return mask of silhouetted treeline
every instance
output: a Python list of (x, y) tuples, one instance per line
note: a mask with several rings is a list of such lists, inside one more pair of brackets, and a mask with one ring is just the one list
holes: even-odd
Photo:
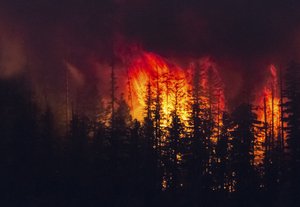
[[(296, 206), (300, 204), (298, 196), (300, 181), (299, 177), (300, 169), (300, 133), (299, 129), (300, 113), (300, 64), (292, 62), (282, 76), (282, 128), (279, 133), (269, 133), (268, 123), (257, 120), (257, 107), (249, 103), (242, 103), (230, 112), (219, 110), (215, 90), (218, 86), (212, 75), (209, 88), (206, 92), (200, 87), (197, 72), (192, 87), (189, 120), (181, 120), (178, 114), (177, 102), (169, 118), (169, 125), (162, 124), (161, 98), (159, 91), (159, 82), (155, 89), (148, 84), (145, 100), (144, 121), (133, 120), (130, 114), (130, 108), (123, 95), (115, 98), (113, 82), (111, 104), (105, 107), (99, 99), (98, 113), (88, 117), (75, 108), (71, 108), (71, 117), (66, 135), (57, 133), (54, 115), (49, 105), (41, 109), (36, 103), (34, 94), (25, 78), (0, 81), (0, 100), (1, 192), (1, 206)], [(257, 144), (261, 136), (265, 137), (262, 152), (263, 162), (256, 162)], [(176, 100), (181, 97), (180, 84), (175, 88)]]

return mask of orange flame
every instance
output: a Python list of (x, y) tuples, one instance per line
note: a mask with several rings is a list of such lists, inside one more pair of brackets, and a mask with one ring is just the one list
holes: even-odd
[(270, 74), (268, 79), (263, 89), (263, 93), (260, 99), (260, 105), (263, 106), (265, 101), (266, 109), (266, 118), (265, 116), (264, 109), (260, 112), (258, 117), (260, 121), (265, 122), (265, 121), (273, 128), (270, 128), (275, 137), (279, 135), (278, 134), (280, 123), (280, 97), (278, 89), (278, 81), (277, 70), (275, 66), (271, 65), (269, 70)]
[[(280, 124), (281, 123), (280, 116), (281, 113), (280, 108), (280, 96), (278, 88), (279, 88), (278, 83), (278, 71), (274, 65), (270, 65), (269, 70), (269, 76), (268, 76), (258, 101), (259, 108), (258, 115), (258, 120), (263, 124), (261, 124), (264, 129), (264, 133), (261, 136), (257, 137), (258, 141), (257, 148), (255, 151), (255, 156), (258, 164), (261, 162), (264, 155), (264, 150), (261, 143), (268, 144), (266, 138), (266, 137), (270, 137), (271, 142), (275, 142), (279, 138)], [(276, 143), (271, 143), (274, 144)]]
[(152, 93), (152, 98), (156, 96), (158, 92), (161, 99), (161, 112), (163, 116), (162, 125), (168, 126), (170, 118), (172, 112), (176, 111), (181, 120), (188, 120), (188, 97), (189, 85), (187, 81), (185, 72), (180, 68), (172, 64), (168, 63), (162, 58), (152, 53), (143, 52), (133, 60), (129, 68), (129, 74), (132, 86), (132, 99), (134, 109), (132, 112), (134, 118), (141, 120), (144, 116), (144, 110), (146, 107), (147, 87), (150, 83), (150, 89)]
[[(191, 111), (192, 97), (191, 93), (193, 89), (193, 77), (196, 69), (194, 64), (188, 69), (183, 69), (178, 66), (167, 61), (161, 57), (153, 53), (147, 52), (141, 52), (133, 57), (128, 68), (128, 73), (131, 84), (131, 89), (132, 117), (141, 120), (146, 116), (145, 111), (147, 104), (147, 98), (150, 88), (151, 94), (151, 99), (154, 103), (159, 95), (160, 102), (160, 120), (162, 128), (170, 125), (171, 120), (171, 115), (175, 112), (180, 119), (184, 126), (188, 126), (191, 115)], [(221, 123), (221, 113), (225, 108), (225, 101), (221, 79), (219, 76), (216, 65), (208, 58), (204, 58), (199, 61), (200, 76), (199, 81), (202, 90), (201, 105), (202, 108), (211, 108), (212, 119), (216, 122)], [(210, 100), (210, 95), (214, 100)], [(155, 110), (152, 106), (152, 111)]]

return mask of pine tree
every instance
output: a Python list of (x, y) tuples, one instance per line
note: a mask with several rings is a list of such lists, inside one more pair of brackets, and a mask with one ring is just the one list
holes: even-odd
[(219, 191), (224, 193), (229, 192), (233, 192), (233, 183), (232, 174), (233, 172), (231, 168), (232, 156), (232, 136), (231, 132), (233, 129), (234, 124), (230, 116), (227, 112), (223, 112), (222, 119), (222, 123), (223, 123), (220, 130), (220, 137), (216, 145), (216, 156), (217, 162), (216, 166), (214, 170), (215, 177), (216, 187)]
[(179, 105), (179, 100), (183, 98), (184, 94), (182, 90), (183, 84), (182, 80), (179, 78), (175, 78), (175, 84), (173, 89), (174, 99), (173, 101), (174, 109), (171, 114), (171, 120), (172, 118), (171, 124), (169, 127), (169, 143), (167, 147), (169, 148), (169, 155), (168, 159), (170, 174), (170, 186), (171, 190), (177, 191), (176, 190), (179, 186), (179, 178), (180, 180), (179, 173), (179, 168), (178, 164), (179, 162), (178, 157), (180, 152), (180, 148), (181, 138), (183, 134), (184, 127), (179, 117), (178, 111), (179, 107), (183, 107)]
[(147, 83), (147, 88), (146, 92), (145, 101), (146, 105), (144, 111), (145, 111), (145, 115), (142, 128), (142, 138), (141, 143), (143, 155), (143, 159), (141, 164), (141, 168), (144, 169), (144, 175), (142, 181), (143, 185), (146, 186), (147, 197), (152, 197), (151, 195), (161, 188), (161, 181), (160, 183), (161, 176), (159, 172), (158, 163), (158, 155), (156, 145), (155, 133), (154, 116), (154, 110), (155, 106), (154, 105), (153, 90), (151, 86), (151, 80), (149, 79)]
[(299, 137), (300, 133), (300, 104), (299, 106), (300, 100), (300, 64), (295, 62), (291, 62), (288, 67), (286, 71), (285, 78), (285, 86), (284, 97), (286, 101), (284, 105), (286, 117), (286, 136), (288, 147), (288, 151), (290, 156), (291, 162), (290, 161), (291, 167), (291, 179), (293, 198), (297, 199), (296, 203), (299, 203), (298, 193), (300, 181), (299, 175), (300, 171), (300, 159), (299, 161), (300, 153), (300, 141)]
[(258, 123), (257, 119), (257, 115), (253, 111), (253, 106), (250, 104), (242, 104), (234, 110), (232, 115), (235, 126), (233, 133), (234, 140), (233, 141), (233, 166), (235, 177), (236, 183), (236, 189), (240, 196), (240, 200), (247, 198), (249, 192), (254, 193), (258, 189), (257, 177), (256, 173), (254, 169), (254, 152), (255, 132), (256, 124)]
[(128, 155), (128, 151), (130, 139), (130, 128), (132, 124), (132, 118), (130, 114), (130, 110), (129, 106), (124, 98), (124, 94), (121, 94), (121, 96), (118, 102), (118, 107), (115, 113), (115, 130), (114, 134), (116, 141), (115, 145), (116, 149), (116, 153), (122, 153), (123, 155), (126, 154)]
[(208, 157), (208, 152), (206, 146), (206, 142), (204, 132), (204, 119), (203, 115), (205, 110), (203, 100), (203, 88), (201, 84), (200, 85), (202, 76), (199, 65), (197, 63), (193, 72), (192, 80), (191, 103), (191, 110), (190, 125), (191, 137), (190, 135), (191, 143), (190, 150), (191, 158), (187, 160), (188, 169), (189, 175), (188, 177), (192, 194), (192, 197), (196, 200), (200, 200), (205, 197), (205, 193), (207, 193), (207, 186), (204, 185), (205, 179), (206, 169)]

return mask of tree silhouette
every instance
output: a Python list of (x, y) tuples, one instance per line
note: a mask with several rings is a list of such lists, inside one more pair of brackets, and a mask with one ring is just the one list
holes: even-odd
[(233, 161), (232, 165), (234, 172), (234, 178), (236, 182), (236, 190), (240, 196), (241, 200), (248, 198), (249, 193), (255, 193), (258, 187), (257, 175), (254, 169), (254, 152), (255, 130), (255, 126), (257, 123), (257, 117), (253, 110), (253, 106), (249, 104), (242, 104), (236, 108), (232, 115), (233, 120), (235, 125), (235, 129), (233, 132), (234, 141), (233, 139)]
[(286, 135), (288, 146), (288, 150), (290, 153), (291, 175), (292, 181), (291, 179), (293, 199), (297, 199), (293, 202), (299, 203), (299, 199), (297, 195), (298, 193), (300, 181), (299, 177), (300, 169), (300, 163), (299, 159), (300, 155), (300, 142), (299, 138), (300, 130), (300, 109), (299, 105), (300, 101), (300, 73), (299, 68), (300, 70), (300, 65), (295, 62), (291, 62), (288, 67), (286, 71), (285, 77), (285, 81), (284, 85), (285, 85), (284, 97), (286, 101), (284, 105), (286, 117)]
[(233, 180), (232, 176), (233, 172), (231, 164), (233, 158), (232, 155), (232, 143), (232, 137), (233, 139), (231, 132), (233, 130), (234, 124), (231, 117), (230, 116), (227, 112), (224, 112), (222, 116), (222, 124), (223, 122), (220, 132), (220, 137), (216, 145), (216, 155), (217, 163), (215, 167), (214, 172), (216, 174), (215, 183), (216, 187), (215, 188), (219, 191), (225, 194), (228, 192), (232, 192), (234, 187), (233, 184)]

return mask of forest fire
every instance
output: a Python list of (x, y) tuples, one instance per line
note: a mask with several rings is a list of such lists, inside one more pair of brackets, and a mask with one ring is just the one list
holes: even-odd
[[(175, 175), (166, 168), (168, 161), (164, 160), (164, 156), (172, 156), (171, 160), (178, 165), (183, 161), (183, 154), (178, 150), (179, 138), (186, 140), (191, 141), (191, 137), (202, 140), (203, 144), (206, 149), (211, 149), (214, 154), (216, 146), (221, 135), (222, 119), (222, 115), (225, 109), (225, 99), (223, 89), (223, 85), (215, 63), (209, 58), (203, 58), (190, 64), (188, 69), (184, 69), (167, 61), (161, 57), (153, 53), (147, 52), (141, 52), (131, 60), (128, 70), (129, 89), (131, 89), (128, 102), (132, 103), (131, 115), (144, 123), (148, 120), (152, 121), (154, 129), (154, 139), (153, 148), (158, 150), (161, 157), (159, 162), (163, 170), (163, 175), (161, 184), (163, 191), (171, 187)], [(211, 166), (207, 166), (203, 169), (205, 173), (212, 173)], [(209, 165), (216, 161), (211, 157), (207, 157)], [(180, 182), (180, 186), (184, 185)], [(197, 123), (202, 124), (198, 126)]]
[(263, 89), (263, 94), (260, 101), (260, 105), (263, 106), (263, 110), (260, 114), (259, 112), (259, 117), (258, 117), (260, 121), (267, 123), (269, 130), (272, 135), (273, 133), (275, 137), (278, 136), (280, 124), (280, 99), (279, 88), (277, 70), (274, 65), (271, 65), (269, 69), (269, 76)]
[(257, 137), (256, 152), (255, 150), (256, 162), (257, 164), (262, 163), (262, 159), (270, 148), (274, 148), (278, 142), (279, 143), (282, 136), (281, 133), (281, 120), (280, 97), (280, 88), (277, 68), (273, 65), (270, 65), (265, 83), (258, 101), (259, 108), (258, 113), (258, 119), (261, 123), (261, 127), (263, 128), (263, 133)]
[(164, 59), (152, 53), (148, 53), (144, 52), (137, 58), (133, 60), (129, 69), (129, 74), (132, 84), (134, 108), (132, 112), (134, 117), (140, 120), (145, 116), (144, 112), (147, 105), (147, 100), (151, 102), (160, 100), (161, 104), (161, 114), (163, 122), (162, 124), (166, 126), (169, 122), (171, 114), (176, 111), (181, 120), (187, 120), (188, 116), (188, 108), (189, 102), (188, 98), (189, 86), (185, 72), (180, 68), (172, 64), (167, 63)]
[(260, 0), (247, 1), (119, 0), (58, 0), (26, 1), (0, 0), (0, 111), (1, 181), (1, 206), (125, 206), (157, 207), (208, 206), (223, 207), (300, 206), (300, 43), (300, 1)]
[[(161, 57), (153, 53), (147, 52), (141, 52), (140, 55), (132, 60), (129, 69), (129, 78), (131, 83), (132, 97), (133, 108), (132, 113), (133, 117), (142, 120), (145, 115), (146, 108), (150, 107), (151, 111), (155, 111), (155, 108), (159, 103), (160, 107), (161, 125), (165, 127), (170, 124), (172, 114), (176, 114), (187, 127), (189, 118), (191, 115), (191, 106), (193, 103), (193, 88), (196, 80), (198, 81), (197, 85), (199, 85), (199, 92), (198, 96), (202, 109), (209, 109), (215, 122), (220, 118), (220, 112), (224, 110), (225, 106), (225, 100), (220, 78), (216, 68), (209, 58), (203, 58), (195, 64), (191, 64), (189, 69), (183, 69), (176, 65), (168, 62)], [(218, 116), (215, 115), (219, 112)]]
[[(197, 93), (200, 108), (202, 109), (202, 118), (211, 119), (214, 123), (210, 140), (212, 143), (216, 143), (220, 134), (220, 129), (222, 126), (222, 112), (226, 110), (225, 102), (225, 98), (223, 90), (223, 85), (216, 66), (209, 58), (203, 58), (195, 63), (190, 64), (189, 69), (184, 69), (174, 64), (168, 62), (161, 57), (153, 53), (147, 52), (140, 52), (140, 54), (131, 60), (131, 63), (128, 69), (131, 88), (131, 100), (127, 100), (132, 103), (132, 116), (141, 121), (147, 116), (147, 108), (150, 109), (152, 118), (158, 113), (160, 117), (160, 128), (169, 127), (174, 113), (178, 116), (185, 127), (189, 127), (189, 119), (191, 121), (192, 105), (195, 101), (195, 86), (200, 90)], [(259, 106), (257, 112), (257, 120), (260, 122), (258, 131), (263, 133), (257, 132), (254, 148), (254, 161), (255, 165), (262, 164), (266, 154), (266, 151), (275, 146), (277, 141), (281, 140), (281, 117), (279, 85), (278, 71), (274, 65), (270, 65), (265, 83), (254, 105)], [(159, 112), (154, 111), (159, 110)]]

